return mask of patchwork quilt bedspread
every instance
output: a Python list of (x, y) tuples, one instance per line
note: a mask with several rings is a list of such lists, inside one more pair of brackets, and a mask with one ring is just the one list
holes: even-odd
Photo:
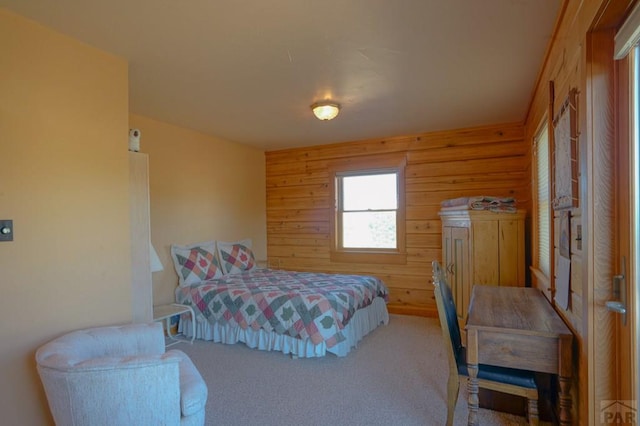
[(210, 322), (246, 328), (260, 329), (301, 339), (308, 339), (315, 344), (325, 341), (328, 349), (346, 339), (342, 331), (357, 310), (368, 306), (377, 297), (382, 297), (388, 302), (388, 290), (384, 283), (376, 277), (355, 275), (313, 273), (266, 269), (255, 269), (248, 272), (226, 275), (221, 278), (187, 286), (181, 286), (176, 289), (176, 302), (190, 305)]

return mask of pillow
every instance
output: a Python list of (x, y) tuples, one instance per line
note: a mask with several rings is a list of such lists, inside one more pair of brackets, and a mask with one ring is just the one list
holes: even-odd
[(222, 268), (225, 274), (233, 274), (254, 269), (257, 265), (254, 255), (251, 249), (252, 243), (252, 239), (247, 239), (235, 242), (217, 242), (217, 248)]
[(184, 286), (193, 284), (212, 279), (221, 277), (223, 274), (216, 254), (215, 241), (209, 241), (198, 243), (185, 246), (171, 245), (171, 254), (176, 272), (179, 278), (179, 285)]

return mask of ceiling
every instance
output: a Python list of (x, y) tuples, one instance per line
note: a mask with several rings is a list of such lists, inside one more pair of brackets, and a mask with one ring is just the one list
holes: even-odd
[[(563, 0), (269, 0), (0, 0), (1, 6), (129, 61), (130, 112), (195, 130), (224, 139), (271, 150), (520, 121), (524, 120)], [(328, 98), (342, 105), (340, 115), (332, 121), (319, 121), (312, 115), (310, 104)]]

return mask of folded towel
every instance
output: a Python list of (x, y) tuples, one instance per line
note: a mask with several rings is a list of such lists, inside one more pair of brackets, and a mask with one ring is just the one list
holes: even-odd
[(498, 207), (503, 206), (512, 206), (516, 201), (512, 198), (485, 197), (475, 197), (470, 200), (470, 208), (476, 210), (484, 210)]
[(444, 210), (465, 210), (469, 209), (476, 210), (487, 210), (497, 212), (505, 212), (514, 213), (518, 210), (515, 206), (516, 200), (511, 197), (478, 196), (477, 196), (473, 197), (462, 197), (441, 201), (441, 208)]
[(470, 201), (469, 197), (461, 197), (459, 198), (451, 199), (442, 201), (441, 203), (441, 207), (461, 207), (468, 208), (469, 206), (469, 201)]

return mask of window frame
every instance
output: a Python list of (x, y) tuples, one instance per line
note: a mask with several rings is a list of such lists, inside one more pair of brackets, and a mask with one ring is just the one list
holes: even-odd
[[(335, 161), (329, 164), (329, 176), (332, 207), (330, 214), (330, 237), (331, 241), (330, 254), (330, 260), (336, 262), (371, 263), (406, 264), (406, 223), (405, 180), (406, 154), (367, 155), (356, 159), (350, 159)], [(342, 239), (340, 199), (340, 195), (338, 180), (344, 176), (357, 176), (384, 173), (397, 173), (397, 195), (398, 203), (396, 213), (396, 248), (346, 248), (342, 246)]]

